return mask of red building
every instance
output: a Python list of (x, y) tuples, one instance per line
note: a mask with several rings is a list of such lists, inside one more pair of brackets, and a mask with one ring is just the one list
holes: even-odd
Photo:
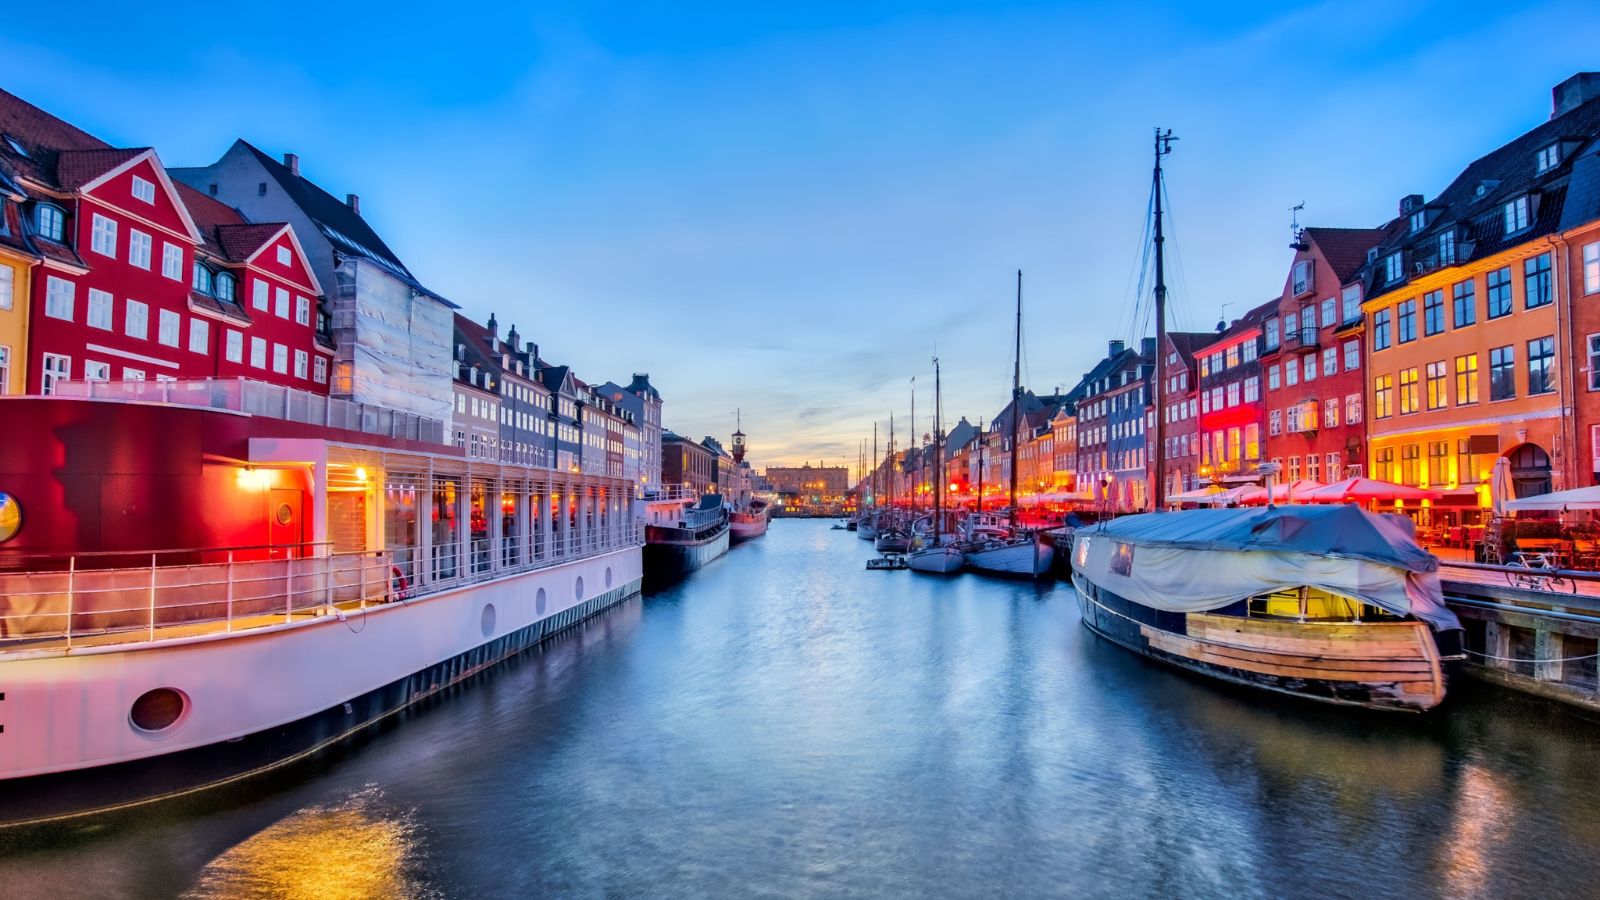
[[(1201, 487), (1200, 468), (1199, 402), (1197, 388), (1197, 350), (1214, 342), (1218, 335), (1207, 333), (1168, 332), (1160, 366), (1162, 380), (1160, 397), (1164, 410), (1164, 446), (1159, 457), (1169, 496)], [(1157, 476), (1154, 429), (1148, 431), (1148, 457), (1151, 461), (1148, 477), (1152, 487)]]
[(1244, 483), (1257, 481), (1256, 465), (1263, 460), (1262, 423), (1265, 418), (1259, 357), (1263, 321), (1278, 308), (1276, 299), (1253, 309), (1226, 329), (1211, 343), (1197, 351), (1201, 477), (1213, 483)]
[(31, 287), (27, 391), (48, 394), (61, 380), (169, 380), (239, 375), (326, 393), (326, 382), (316, 382), (317, 360), (329, 354), (315, 339), (318, 286), (287, 224), (250, 224), (230, 208), (172, 183), (152, 148), (116, 148), (0, 90), (0, 152), (26, 196), (23, 220), (43, 260)]
[(1261, 362), (1266, 375), (1267, 457), (1281, 464), (1284, 478), (1331, 482), (1364, 473), (1366, 424), (1362, 403), (1365, 374), (1361, 285), (1354, 276), (1367, 263), (1368, 251), (1382, 243), (1388, 234), (1382, 229), (1304, 228), (1293, 245), (1295, 255), (1276, 310), (1264, 320)]

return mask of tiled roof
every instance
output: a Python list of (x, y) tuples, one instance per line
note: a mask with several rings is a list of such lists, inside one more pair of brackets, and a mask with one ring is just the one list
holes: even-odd
[(1215, 341), (1217, 335), (1213, 332), (1168, 332), (1167, 336), (1180, 356), (1180, 360), (1187, 364), (1192, 363), (1196, 353), (1199, 349)]
[(285, 223), (252, 223), (237, 210), (182, 182), (173, 182), (180, 197), (204, 240), (205, 250), (212, 256), (225, 262), (244, 263), (285, 227)]
[[(57, 157), (61, 151), (94, 151), (111, 149), (110, 145), (5, 91), (0, 89), (0, 156), (22, 176), (49, 185), (55, 185)], [(26, 152), (20, 153), (12, 145), (13, 140)]]
[(1308, 227), (1303, 230), (1307, 238), (1313, 243), (1335, 273), (1341, 284), (1346, 283), (1366, 264), (1368, 250), (1381, 244), (1388, 235), (1385, 228), (1344, 228)]
[(57, 155), (55, 184), (63, 190), (76, 190), (134, 158), (146, 152), (149, 148), (108, 148), (89, 150), (63, 150)]

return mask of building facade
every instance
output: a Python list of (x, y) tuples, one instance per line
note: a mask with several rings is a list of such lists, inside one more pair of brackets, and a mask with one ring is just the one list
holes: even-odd
[(1262, 391), (1262, 372), (1259, 360), (1263, 321), (1277, 310), (1277, 299), (1253, 308), (1221, 333), (1214, 341), (1197, 351), (1197, 391), (1199, 403), (1200, 477), (1214, 484), (1257, 482), (1256, 466), (1263, 460), (1263, 421), (1266, 417)]

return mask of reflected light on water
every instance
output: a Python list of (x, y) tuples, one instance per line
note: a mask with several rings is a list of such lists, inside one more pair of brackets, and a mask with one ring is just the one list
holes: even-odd
[(399, 814), (383, 808), (378, 790), (370, 787), (335, 806), (308, 807), (282, 819), (216, 857), (203, 870), (194, 888), (184, 896), (192, 898), (337, 898), (343, 900), (429, 896), (429, 892), (412, 878), (418, 847), (416, 827), (409, 814)]
[(1463, 766), (1457, 785), (1450, 832), (1440, 853), (1444, 882), (1443, 895), (1460, 897), (1481, 895), (1491, 861), (1490, 852), (1501, 844), (1514, 813), (1506, 788), (1500, 784), (1496, 772), (1477, 764)]

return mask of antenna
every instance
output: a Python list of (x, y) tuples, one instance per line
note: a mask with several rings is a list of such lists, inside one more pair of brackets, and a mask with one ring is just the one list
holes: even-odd
[(1226, 313), (1227, 306), (1233, 305), (1232, 301), (1221, 304), (1219, 316), (1219, 321), (1216, 327), (1216, 331), (1220, 333), (1226, 330), (1227, 326)]

